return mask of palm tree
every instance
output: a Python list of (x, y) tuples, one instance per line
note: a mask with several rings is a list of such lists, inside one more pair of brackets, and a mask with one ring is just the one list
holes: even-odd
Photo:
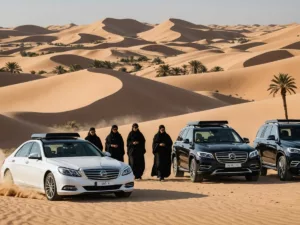
[(182, 71), (184, 75), (188, 74), (188, 65), (185, 64), (182, 66), (183, 70)]
[(1, 67), (3, 68), (0, 68), (0, 72), (6, 72), (6, 68), (5, 67)]
[(69, 72), (73, 72), (78, 71), (83, 69), (80, 65), (76, 64), (72, 64), (69, 68)]
[(103, 61), (98, 60), (94, 60), (92, 64), (91, 63), (91, 67), (98, 68), (103, 68), (104, 66), (104, 65)]
[(206, 66), (202, 64), (201, 63), (199, 71), (200, 73), (204, 73), (208, 72), (208, 70)]
[(5, 70), (8, 72), (15, 74), (20, 74), (18, 73), (22, 72), (22, 70), (18, 63), (14, 62), (8, 62), (7, 64), (6, 62)]
[(175, 75), (180, 75), (180, 74), (182, 71), (183, 70), (179, 67), (175, 67), (171, 69), (172, 74)]
[(282, 97), (285, 114), (286, 119), (288, 119), (288, 114), (286, 96), (287, 92), (290, 94), (294, 93), (295, 94), (296, 93), (295, 89), (297, 89), (296, 82), (295, 84), (295, 79), (287, 74), (280, 73), (278, 76), (274, 75), (274, 79), (272, 79), (270, 86), (269, 84), (268, 92), (269, 90), (271, 95), (272, 93), (274, 97), (280, 90), (280, 92)]
[(219, 66), (217, 66), (213, 67), (210, 71), (211, 72), (217, 72), (224, 71), (224, 69), (223, 68)]
[(164, 61), (162, 60), (158, 57), (157, 57), (153, 59), (152, 63), (159, 65), (160, 64), (164, 64)]
[(170, 73), (170, 66), (168, 65), (160, 65), (158, 70), (157, 71), (157, 77), (161, 77), (168, 76)]
[(67, 70), (65, 70), (65, 68), (63, 66), (59, 65), (60, 66), (56, 66), (53, 72), (57, 74), (63, 74), (67, 72)]
[(204, 66), (201, 62), (197, 60), (194, 60), (189, 62), (191, 68), (191, 72), (194, 74), (196, 74), (200, 72), (201, 71), (201, 67)]

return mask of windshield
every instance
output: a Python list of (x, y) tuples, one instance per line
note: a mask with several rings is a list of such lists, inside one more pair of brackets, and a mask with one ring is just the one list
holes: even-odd
[(225, 128), (218, 129), (214, 129), (216, 128), (211, 129), (207, 128), (208, 129), (196, 130), (195, 132), (195, 136), (194, 134), (195, 139), (195, 143), (239, 143), (243, 143), (243, 141), (235, 131), (231, 129), (223, 129)]
[(57, 142), (53, 143), (44, 143), (44, 152), (46, 157), (49, 158), (70, 157), (76, 157), (95, 156), (99, 156), (101, 157), (102, 155), (99, 150), (95, 148), (92, 144), (85, 142), (61, 142)]
[(283, 126), (285, 127), (281, 127), (279, 128), (280, 134), (280, 138), (281, 140), (292, 141), (299, 141), (300, 139), (300, 126), (289, 126), (291, 127)]

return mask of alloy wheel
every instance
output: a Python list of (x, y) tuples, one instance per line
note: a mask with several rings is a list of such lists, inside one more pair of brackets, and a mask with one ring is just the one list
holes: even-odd
[(56, 187), (55, 182), (52, 176), (48, 176), (45, 183), (45, 191), (48, 198), (51, 199), (54, 197), (55, 193), (55, 189)]

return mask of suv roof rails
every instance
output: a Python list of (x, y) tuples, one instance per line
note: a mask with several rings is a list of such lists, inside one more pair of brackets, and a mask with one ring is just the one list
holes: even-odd
[(31, 139), (37, 139), (35, 140), (44, 139), (76, 139), (80, 137), (81, 136), (77, 133), (43, 133), (41, 134), (33, 134), (31, 135)]
[(300, 123), (300, 122), (299, 118), (298, 120), (294, 119), (288, 119), (290, 120), (282, 119), (278, 119), (274, 120), (269, 120), (265, 122), (266, 124), (275, 123), (280, 124), (284, 124), (289, 123), (287, 124), (292, 123)]
[(188, 126), (203, 127), (227, 127), (228, 121), (193, 121), (195, 122), (190, 122), (187, 124)]

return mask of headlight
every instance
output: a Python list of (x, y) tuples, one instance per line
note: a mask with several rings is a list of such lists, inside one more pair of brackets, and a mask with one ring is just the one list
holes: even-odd
[(211, 153), (203, 152), (197, 152), (197, 155), (202, 158), (209, 158), (214, 159), (214, 157)]
[(249, 158), (253, 158), (258, 156), (259, 154), (260, 153), (256, 150), (249, 153)]
[(60, 173), (66, 176), (77, 177), (81, 177), (81, 175), (78, 170), (71, 169), (62, 167), (59, 167), (58, 170)]
[(300, 154), (300, 149), (294, 148), (287, 148), (287, 150), (289, 153)]
[(125, 167), (125, 168), (122, 173), (122, 176), (125, 176), (133, 172), (132, 171), (132, 170), (130, 166), (129, 166)]

